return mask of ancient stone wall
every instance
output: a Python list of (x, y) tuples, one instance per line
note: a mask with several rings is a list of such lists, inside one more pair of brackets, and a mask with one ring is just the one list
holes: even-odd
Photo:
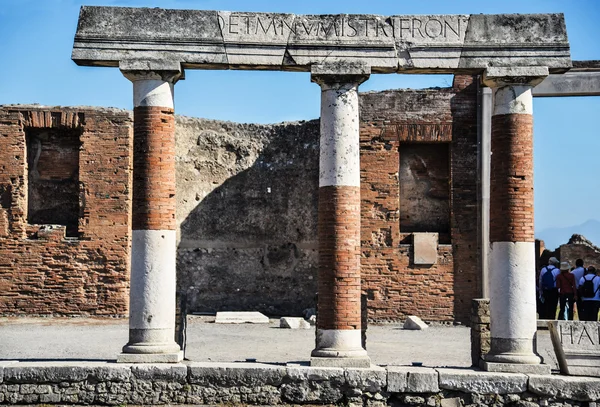
[(0, 315), (100, 315), (123, 316), (127, 314), (129, 276), (128, 269), (130, 210), (130, 184), (131, 119), (128, 111), (90, 108), (53, 108), (30, 106), (2, 106), (0, 113)]
[(558, 249), (560, 261), (566, 261), (570, 262), (571, 266), (575, 268), (575, 263), (577, 259), (583, 259), (585, 267), (593, 266), (600, 269), (600, 249), (584, 237), (580, 235), (575, 234), (569, 239), (568, 243), (561, 245)]
[[(363, 289), (367, 294), (370, 319), (381, 321), (402, 319), (405, 315), (416, 314), (427, 320), (452, 320), (469, 321), (470, 300), (478, 295), (477, 251), (476, 166), (477, 153), (476, 110), (476, 88), (470, 76), (456, 76), (453, 88), (440, 89), (373, 92), (361, 94), (361, 144), (362, 244), (363, 250), (362, 267)], [(412, 232), (439, 232), (439, 240), (437, 264), (424, 266), (414, 264), (413, 255)]]
[[(97, 109), (21, 107), (2, 108), (0, 166), (0, 313), (126, 315), (128, 296), (128, 248), (130, 221), (131, 118), (129, 112)], [(240, 124), (176, 116), (176, 150), (178, 257), (178, 290), (187, 300), (187, 311), (257, 310), (272, 315), (298, 315), (316, 305), (319, 120), (271, 125)], [(469, 320), (470, 300), (477, 297), (476, 249), (476, 93), (470, 77), (456, 77), (454, 88), (363, 93), (361, 99), (362, 286), (368, 300), (370, 320), (395, 321), (413, 313), (427, 320)], [(413, 264), (412, 232), (439, 232), (437, 264), (429, 266)], [(44, 227), (32, 225), (31, 207), (46, 215), (63, 227)], [(41, 180), (63, 194), (31, 194), (30, 179)], [(76, 224), (69, 220), (75, 211)]]
[(243, 124), (177, 117), (177, 222), (179, 226), (178, 267), (178, 290), (187, 294), (189, 311), (257, 310), (273, 315), (293, 314), (300, 315), (305, 308), (314, 307), (316, 294), (317, 252), (317, 226), (319, 121), (265, 125)]

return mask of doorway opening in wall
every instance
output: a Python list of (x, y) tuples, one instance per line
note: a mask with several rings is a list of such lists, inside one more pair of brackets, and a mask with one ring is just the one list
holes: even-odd
[(62, 128), (26, 128), (27, 165), (28, 205), (27, 220), (30, 225), (62, 225), (66, 227), (66, 237), (78, 237), (78, 226), (80, 215), (79, 159), (80, 141), (81, 131), (76, 129)]
[(400, 220), (400, 234), (406, 234), (418, 232), (431, 232), (439, 234), (439, 244), (450, 244), (450, 143), (418, 143), (402, 142), (399, 148)]

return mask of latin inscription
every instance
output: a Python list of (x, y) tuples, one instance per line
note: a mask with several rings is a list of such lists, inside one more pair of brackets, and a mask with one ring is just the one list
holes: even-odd
[(596, 346), (600, 345), (600, 325), (596, 326), (592, 328), (582, 324), (581, 326), (575, 327), (573, 325), (567, 326), (561, 325), (559, 326), (560, 340), (562, 345), (589, 345)]
[(291, 34), (299, 38), (329, 39), (334, 38), (393, 38), (409, 41), (440, 40), (445, 42), (454, 40), (458, 41), (464, 38), (464, 32), (466, 28), (466, 21), (458, 16), (396, 16), (385, 19), (369, 16), (350, 16), (342, 15), (333, 17), (323, 16), (304, 16), (274, 15), (242, 13), (222, 13), (218, 16), (220, 29), (225, 37), (233, 35), (244, 37), (260, 36), (279, 37), (286, 38)]

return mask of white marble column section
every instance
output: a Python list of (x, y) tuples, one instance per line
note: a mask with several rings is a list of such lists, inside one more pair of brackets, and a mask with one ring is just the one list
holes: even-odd
[(531, 117), (533, 113), (532, 88), (548, 74), (547, 67), (525, 68), (489, 68), (484, 77), (484, 83), (494, 89), (494, 103), (492, 121), (492, 177), (490, 211), (489, 281), (491, 349), (484, 359), (488, 362), (525, 365), (538, 365), (541, 361), (534, 348), (537, 328), (535, 280), (531, 276), (535, 268), (535, 246), (533, 234), (533, 129)]
[[(313, 66), (311, 80), (321, 86), (320, 143), (319, 187), (320, 191), (319, 214), (319, 248), (320, 252), (319, 299), (316, 339), (316, 347), (311, 354), (311, 366), (370, 367), (370, 359), (362, 345), (361, 337), (360, 276), (359, 254), (360, 248), (360, 161), (358, 85), (368, 79), (371, 69), (367, 67), (341, 67)], [(347, 230), (340, 226), (341, 222), (350, 222), (353, 226)], [(331, 238), (333, 233), (337, 236), (334, 243)], [(331, 205), (337, 208), (330, 212)], [(348, 264), (348, 270), (341, 264)], [(338, 238), (345, 242), (337, 242)]]
[[(183, 354), (179, 346), (174, 339), (176, 300), (176, 232), (167, 210), (158, 210), (162, 203), (157, 203), (154, 195), (164, 181), (158, 180), (136, 185), (136, 171), (143, 171), (144, 176), (151, 177), (161, 176), (161, 169), (150, 173), (147, 168), (153, 165), (144, 163), (143, 170), (134, 166), (134, 196), (131, 262), (129, 325), (129, 341), (118, 358), (118, 362), (135, 363), (174, 363), (182, 360)], [(154, 140), (154, 134), (159, 134), (169, 143), (170, 137), (161, 135), (166, 131), (154, 127), (156, 119), (149, 118), (158, 110), (172, 111), (174, 107), (173, 91), (175, 82), (180, 76), (180, 72), (132, 71), (123, 71), (124, 75), (133, 82), (134, 120), (134, 154), (140, 154), (137, 161), (146, 157), (139, 152), (149, 148), (138, 148), (140, 138), (149, 139), (143, 144), (154, 146), (162, 144)], [(172, 149), (174, 155), (174, 132)], [(171, 211), (174, 219), (174, 204)], [(174, 173), (172, 185), (174, 191)]]

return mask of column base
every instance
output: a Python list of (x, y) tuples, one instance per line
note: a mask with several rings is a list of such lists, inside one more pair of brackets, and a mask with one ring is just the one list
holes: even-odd
[(339, 367), (362, 368), (371, 368), (371, 361), (369, 357), (365, 355), (366, 356), (346, 357), (321, 357), (311, 356), (310, 365), (314, 367)]
[(497, 363), (480, 360), (480, 369), (490, 372), (515, 373), (531, 374), (542, 375), (551, 375), (551, 366), (547, 364), (530, 364), (502, 363)]
[(491, 337), (490, 350), (482, 359), (487, 362), (498, 363), (534, 365), (539, 365), (542, 360), (534, 351), (534, 343), (535, 339), (521, 338), (497, 338)]
[(172, 353), (156, 353), (152, 354), (148, 353), (122, 353), (117, 356), (117, 363), (180, 363), (183, 359), (183, 351), (180, 351)]

